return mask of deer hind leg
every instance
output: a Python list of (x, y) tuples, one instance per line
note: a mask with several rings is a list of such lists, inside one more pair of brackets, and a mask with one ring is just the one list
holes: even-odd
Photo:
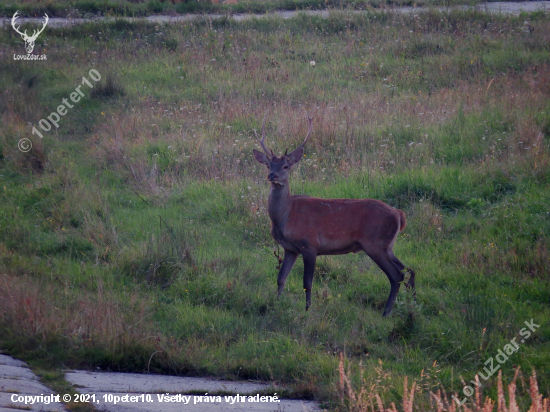
[(406, 286), (408, 289), (412, 289), (413, 293), (413, 297), (416, 298), (415, 279), (415, 273), (412, 269), (408, 268), (406, 268), (402, 262), (394, 255), (392, 250), (390, 250), (389, 253), (390, 257), (392, 261), (397, 267), (400, 271), (406, 270), (409, 274), (410, 275), (409, 280)]
[(392, 250), (391, 249), (388, 253), (392, 261), (397, 267), (400, 271), (404, 270), (405, 268), (404, 264), (395, 256)]
[(316, 261), (316, 255), (312, 253), (302, 253), (304, 264), (304, 272), (303, 285), (306, 295), (306, 312), (311, 306), (311, 293), (314, 273)]
[(390, 292), (383, 314), (384, 318), (390, 314), (399, 291), (400, 285), (404, 278), (404, 275), (395, 261), (392, 258), (389, 250), (378, 250), (374, 251), (363, 248), (365, 252), (380, 268), (387, 276), (390, 282)]
[(287, 278), (299, 254), (288, 250), (285, 250), (285, 252), (281, 268), (280, 268), (277, 281), (278, 285), (278, 297), (283, 293), (286, 281)]

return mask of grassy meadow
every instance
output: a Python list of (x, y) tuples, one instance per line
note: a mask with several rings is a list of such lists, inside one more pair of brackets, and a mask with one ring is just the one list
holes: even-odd
[[(11, 55), (25, 53), (20, 36), (9, 27), (1, 28), (0, 108), (0, 349), (46, 368), (82, 368), (277, 381), (291, 388), (284, 395), (315, 399), (340, 410), (364, 410), (342, 385), (368, 394), (401, 405), (405, 379), (414, 386), (416, 410), (428, 410), (434, 400), (428, 393), (441, 387), (462, 399), (463, 380), (469, 383), (508, 342), (532, 319), (539, 326), (500, 367), (504, 383), (510, 382), (519, 367), (523, 372), (517, 383), (521, 411), (529, 406), (529, 377), (535, 369), (541, 394), (550, 396), (550, 187), (550, 19), (542, 13), (507, 16), (465, 12), (401, 15), (389, 13), (344, 14), (335, 12), (327, 19), (304, 15), (288, 20), (268, 18), (237, 23), (229, 18), (200, 20), (170, 26), (120, 21), (48, 29), (38, 38), (34, 52), (47, 55), (47, 61), (17, 61)], [(266, 168), (253, 160), (254, 134), (266, 113), (267, 144), (279, 154), (300, 144), (307, 133), (306, 111), (314, 118), (314, 129), (302, 161), (292, 169), (291, 192), (329, 198), (377, 198), (405, 211), (408, 225), (395, 244), (395, 255), (416, 272), (417, 301), (402, 287), (391, 318), (381, 318), (390, 287), (386, 276), (364, 253), (318, 258), (310, 312), (305, 312), (301, 258), (289, 275), (285, 296), (276, 300), (277, 252), (266, 210), (269, 187)], [(49, 132), (37, 126), (80, 86), (84, 95)], [(484, 395), (497, 398), (497, 373), (484, 384)], [(32, 139), (32, 150), (25, 154), (17, 149), (20, 138)], [(97, 83), (91, 77), (92, 68), (102, 75)], [(44, 135), (42, 139), (31, 133), (33, 125)], [(474, 409), (474, 396), (465, 405)]]

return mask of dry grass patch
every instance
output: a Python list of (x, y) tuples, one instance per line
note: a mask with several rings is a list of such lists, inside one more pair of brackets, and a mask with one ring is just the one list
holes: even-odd
[[(475, 378), (477, 383), (473, 397), (466, 398), (457, 394), (449, 395), (438, 381), (436, 375), (434, 381), (431, 375), (423, 370), (418, 385), (415, 379), (409, 389), (408, 377), (404, 377), (402, 403), (403, 412), (423, 411), (452, 412), (521, 412), (550, 412), (550, 398), (545, 398), (539, 392), (536, 373), (534, 369), (529, 380), (529, 389), (525, 384), (519, 366), (512, 380), (508, 386), (508, 401), (505, 394), (502, 381), (502, 370), (498, 374), (497, 386), (498, 394), (496, 401), (487, 396), (483, 399), (483, 389), (477, 374)], [(360, 371), (359, 384), (354, 383), (350, 364), (346, 372), (343, 354), (340, 352), (338, 392), (341, 403), (341, 410), (352, 412), (397, 412), (398, 410), (394, 402), (384, 406), (383, 394), (393, 386), (388, 380), (388, 374), (384, 372), (381, 364), (376, 369), (376, 376), (367, 379), (363, 377), (364, 368), (360, 363), (359, 367)], [(529, 395), (531, 403), (529, 408), (520, 408), (516, 393), (518, 376), (523, 383), (523, 392)], [(432, 372), (437, 372), (437, 368), (429, 368)], [(429, 383), (435, 381), (435, 385)]]
[(111, 292), (112, 287), (99, 278), (91, 281), (96, 286), (94, 291), (85, 292), (79, 291), (81, 286), (64, 279), (60, 279), (53, 275), (48, 279), (37, 279), (28, 275), (1, 274), (0, 279), (0, 321), (3, 325), (7, 334), (13, 337), (24, 338), (25, 342), (39, 341), (50, 342), (57, 340), (63, 342), (69, 352), (81, 349), (93, 350), (97, 346), (113, 355), (123, 353), (138, 342), (142, 342), (146, 346), (153, 344), (154, 340), (149, 331), (154, 330), (150, 321), (151, 309), (149, 303), (141, 298), (137, 292), (132, 292), (122, 300)]

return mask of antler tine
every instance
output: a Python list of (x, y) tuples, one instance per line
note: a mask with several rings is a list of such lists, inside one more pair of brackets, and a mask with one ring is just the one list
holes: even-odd
[(262, 140), (258, 139), (258, 137), (255, 128), (254, 131), (255, 135), (257, 140), (258, 140), (261, 145), (262, 148), (267, 155), (271, 156), (273, 155), (273, 151), (272, 150), (268, 150), (266, 146), (265, 145), (265, 124), (266, 114), (264, 114), (264, 116), (262, 124)]
[(39, 34), (43, 32), (46, 27), (49, 20), (49, 18), (47, 14), (45, 12), (45, 21), (43, 27), (37, 33), (36, 30), (33, 32), (33, 37), (38, 37)]
[(23, 36), (24, 35), (26, 35), (26, 29), (24, 33), (20, 32), (18, 27), (16, 27), (16, 20), (17, 20), (19, 16), (18, 15), (17, 16), (18, 12), (17, 10), (16, 12), (12, 18), (11, 25), (12, 23), (12, 26), (17, 33)]
[(306, 115), (308, 119), (309, 123), (309, 125), (308, 132), (304, 141), (303, 142), (296, 150), (303, 148), (305, 145), (312, 132), (313, 128), (313, 122), (312, 124), (313, 118), (308, 115), (306, 111)]

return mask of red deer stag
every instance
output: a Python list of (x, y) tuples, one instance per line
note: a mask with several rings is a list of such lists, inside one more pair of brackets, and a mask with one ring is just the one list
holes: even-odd
[[(313, 126), (312, 119), (308, 115), (309, 129), (303, 144), (289, 154), (285, 153), (282, 157), (277, 157), (272, 150), (267, 149), (265, 143), (265, 116), (262, 125), (262, 140), (258, 140), (264, 152), (253, 150), (254, 157), (258, 162), (267, 166), (270, 171), (267, 178), (272, 185), (268, 201), (268, 213), (272, 223), (271, 235), (284, 249), (284, 258), (278, 274), (278, 296), (283, 292), (287, 277), (297, 258), (301, 253), (304, 263), (303, 285), (306, 295), (306, 311), (311, 307), (311, 291), (317, 255), (335, 255), (363, 251), (374, 261), (387, 276), (391, 285), (391, 290), (382, 316), (389, 316), (404, 276), (405, 266), (396, 258), (392, 250), (399, 232), (404, 230), (406, 223), (405, 213), (380, 201), (372, 199), (323, 199), (300, 195), (291, 196), (289, 188), (289, 174), (291, 167), (302, 159), (305, 145), (312, 131)], [(407, 286), (415, 289), (415, 273), (410, 269), (406, 270), (411, 274)]]

